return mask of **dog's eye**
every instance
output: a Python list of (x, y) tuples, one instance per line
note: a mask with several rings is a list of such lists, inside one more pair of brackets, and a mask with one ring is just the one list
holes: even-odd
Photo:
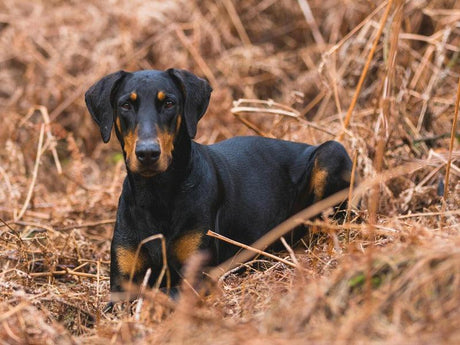
[(128, 102), (126, 102), (122, 104), (121, 107), (123, 110), (130, 110), (131, 108), (131, 104)]
[(168, 109), (172, 108), (175, 104), (173, 100), (168, 99), (166, 100), (165, 100), (164, 104), (164, 108), (167, 109)]

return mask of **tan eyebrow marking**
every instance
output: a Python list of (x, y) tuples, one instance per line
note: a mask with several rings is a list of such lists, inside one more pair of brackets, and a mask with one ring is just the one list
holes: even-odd
[(135, 92), (131, 92), (130, 97), (131, 100), (134, 101), (137, 99), (137, 93)]
[(166, 95), (164, 91), (159, 91), (157, 95), (157, 97), (159, 101), (163, 101), (165, 99)]

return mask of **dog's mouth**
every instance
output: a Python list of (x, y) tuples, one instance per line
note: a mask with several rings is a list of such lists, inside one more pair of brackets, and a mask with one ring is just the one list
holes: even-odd
[(129, 169), (132, 173), (137, 174), (143, 177), (148, 178), (152, 177), (162, 172), (159, 168), (158, 164), (145, 165), (137, 164), (137, 166), (133, 167), (134, 169), (131, 168)]
[(167, 160), (169, 161), (165, 165), (165, 162), (159, 161), (149, 165), (142, 164), (138, 164), (133, 168), (135, 169), (129, 169), (131, 172), (139, 175), (145, 178), (150, 178), (162, 173), (166, 171), (169, 166), (171, 160)]
[(156, 169), (143, 169), (137, 172), (137, 173), (143, 177), (148, 178), (152, 177), (160, 173), (161, 172)]

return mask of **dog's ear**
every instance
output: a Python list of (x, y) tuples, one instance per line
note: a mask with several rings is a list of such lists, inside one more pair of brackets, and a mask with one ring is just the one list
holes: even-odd
[(92, 117), (100, 128), (102, 138), (105, 144), (109, 141), (113, 124), (113, 119), (112, 96), (116, 88), (119, 83), (127, 73), (123, 71), (119, 71), (114, 73), (113, 73), (106, 76), (90, 87), (85, 94), (85, 101), (88, 109)]
[(208, 106), (212, 90), (212, 88), (206, 80), (198, 77), (192, 73), (185, 70), (171, 68), (167, 70), (167, 72), (180, 88), (183, 94), (184, 100), (184, 113), (183, 115), (185, 119), (187, 131), (190, 138), (194, 138), (196, 134), (198, 122), (204, 114)]

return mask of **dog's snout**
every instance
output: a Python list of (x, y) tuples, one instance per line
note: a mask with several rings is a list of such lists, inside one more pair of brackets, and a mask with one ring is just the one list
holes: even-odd
[(136, 146), (135, 153), (137, 157), (138, 160), (143, 164), (150, 164), (154, 163), (159, 159), (161, 152), (159, 144), (150, 141), (148, 142), (138, 142)]

